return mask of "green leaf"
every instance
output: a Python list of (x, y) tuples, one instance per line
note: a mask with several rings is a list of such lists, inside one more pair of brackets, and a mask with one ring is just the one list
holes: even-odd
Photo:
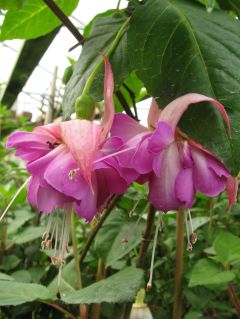
[(24, 0), (0, 0), (0, 8), (3, 9), (7, 10), (12, 9), (20, 9), (23, 5)]
[(215, 153), (236, 175), (240, 168), (240, 106), (239, 102), (240, 96), (239, 82), (240, 56), (239, 48), (240, 44), (240, 22), (229, 16), (223, 11), (215, 9), (211, 14), (206, 11), (204, 7), (191, 1), (181, 0), (153, 0), (147, 2), (136, 9), (130, 22), (130, 26), (128, 30), (128, 51), (132, 67), (136, 69), (138, 77), (142, 80), (150, 94), (159, 98), (158, 103), (162, 108), (175, 98), (190, 92), (201, 93), (218, 99), (225, 107), (230, 117), (232, 128), (232, 139), (228, 135), (226, 127), (218, 111), (209, 105), (193, 105), (185, 114), (180, 124), (183, 131)]
[(20, 283), (11, 281), (1, 281), (0, 284), (0, 305), (2, 306), (11, 305), (15, 306), (26, 302), (30, 302), (35, 300), (38, 299), (46, 300), (47, 299), (51, 299), (51, 296), (47, 288), (41, 285), (24, 283)]
[(117, 260), (121, 258), (127, 254), (133, 249), (141, 242), (142, 234), (143, 230), (145, 226), (145, 221), (141, 220), (141, 221), (137, 223), (137, 217), (133, 217), (129, 218), (128, 212), (117, 209), (116, 208), (109, 216), (106, 221), (101, 228), (96, 237), (95, 242), (95, 248), (98, 254), (102, 259), (107, 267), (109, 266)]
[(96, 303), (101, 303), (105, 302), (110, 303), (117, 303), (130, 302), (134, 301), (136, 295), (142, 283), (143, 277), (143, 270), (132, 267), (128, 267), (106, 279), (102, 280), (87, 287), (77, 291), (73, 293), (69, 293), (62, 298), (64, 302), (72, 304), (87, 303), (85, 304)]
[(224, 284), (234, 279), (235, 277), (234, 273), (230, 271), (222, 271), (222, 269), (215, 263), (209, 260), (205, 259), (200, 259), (196, 264), (193, 269), (190, 280), (189, 285), (189, 287), (193, 287), (199, 285), (207, 286), (211, 285), (215, 285)]
[[(60, 289), (61, 293), (65, 293), (74, 291), (77, 288), (76, 275), (75, 260), (73, 259), (65, 266), (63, 268), (61, 272), (60, 287)], [(58, 275), (57, 275), (48, 286), (49, 291), (54, 295), (56, 295), (58, 291)]]
[[(6, 15), (1, 29), (0, 40), (19, 39), (30, 39), (39, 37), (48, 33), (62, 23), (60, 21), (43, 1), (29, 0), (25, 0), (22, 9), (18, 10), (9, 10)], [(56, 4), (63, 10), (65, 14), (70, 15), (76, 7), (78, 3), (78, 0), (66, 1), (68, 0), (55, 0)]]
[(3, 280), (11, 281), (15, 279), (10, 276), (4, 273), (1, 273), (0, 271), (0, 281)]
[(234, 262), (240, 260), (240, 238), (230, 233), (224, 232), (222, 232), (215, 240), (213, 244), (214, 249), (216, 253), (215, 259), (227, 266), (228, 263)]
[(18, 234), (15, 235), (13, 239), (13, 241), (17, 244), (23, 244), (36, 239), (42, 237), (43, 233), (44, 233), (45, 227), (38, 227), (30, 226), (24, 229), (23, 230), (23, 231)]
[(16, 280), (14, 281), (29, 283), (31, 282), (31, 273), (30, 275), (29, 271), (25, 270), (18, 270), (11, 274), (11, 276)]
[(200, 216), (192, 218), (193, 230), (194, 231), (201, 227), (202, 226), (209, 222), (210, 218), (205, 216)]
[(0, 268), (6, 270), (4, 271), (8, 271), (11, 270), (15, 268), (20, 264), (21, 260), (20, 258), (19, 258), (15, 255), (7, 255), (9, 256), (4, 256), (2, 260), (1, 261)]
[[(74, 111), (74, 104), (78, 96), (80, 96), (86, 82), (97, 63), (102, 59), (101, 53), (105, 53), (110, 46), (123, 23), (125, 22), (126, 18), (120, 14), (116, 14), (109, 16), (101, 16), (93, 20), (91, 32), (84, 44), (82, 50), (79, 60), (74, 64), (74, 71), (66, 87), (63, 103), (63, 109), (65, 117), (69, 117)], [(130, 73), (129, 66), (129, 62), (127, 54), (127, 47), (126, 34), (124, 34), (111, 56), (110, 60), (114, 75), (115, 88), (119, 87), (125, 77)], [(90, 90), (90, 95), (97, 101), (101, 101), (103, 98), (103, 83), (104, 73), (103, 68), (98, 74)]]
[(29, 220), (34, 217), (33, 213), (30, 212), (26, 210), (18, 210), (14, 211), (15, 215), (15, 219), (11, 220), (8, 220), (9, 223), (7, 231), (9, 235), (16, 232), (21, 226)]

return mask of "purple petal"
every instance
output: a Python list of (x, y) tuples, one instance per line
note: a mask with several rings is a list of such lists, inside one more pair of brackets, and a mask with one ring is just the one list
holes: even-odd
[(178, 209), (181, 203), (178, 199), (175, 192), (175, 185), (176, 179), (181, 169), (180, 164), (180, 160), (177, 145), (176, 143), (171, 143), (164, 151), (164, 156), (162, 160), (162, 166), (161, 173), (160, 177), (153, 175), (150, 180), (149, 187), (150, 188), (149, 193), (149, 199), (152, 204), (157, 208), (165, 212), (170, 211), (168, 210)]
[(67, 196), (70, 196), (78, 200), (83, 199), (86, 195), (87, 192), (91, 191), (87, 183), (79, 171), (79, 169), (74, 175), (74, 171), (72, 178), (69, 177), (69, 173), (74, 170), (77, 169), (77, 165), (70, 152), (65, 148), (62, 152), (57, 155), (49, 164), (46, 168), (44, 174), (44, 178), (48, 184), (52, 186), (53, 188)]
[(204, 153), (193, 148), (192, 147), (191, 151), (194, 164), (193, 165), (193, 179), (196, 190), (206, 195), (211, 196), (216, 196), (220, 193), (225, 189), (227, 180), (225, 176), (221, 176), (221, 177), (216, 174), (213, 169), (209, 168), (208, 163), (208, 159), (205, 153)]
[(176, 195), (179, 200), (183, 203), (185, 207), (190, 208), (192, 207), (194, 201), (194, 197), (195, 193), (193, 182), (192, 170), (191, 168), (187, 168), (181, 170), (176, 179), (175, 188)]
[(117, 113), (116, 115), (115, 113), (113, 124), (111, 130), (111, 136), (114, 137), (116, 136), (121, 138), (123, 142), (126, 142), (133, 137), (137, 135), (148, 131), (148, 129), (141, 125), (136, 121), (127, 115), (121, 113)]
[(156, 128), (157, 126), (158, 121), (161, 111), (155, 99), (153, 97), (151, 103), (151, 104), (148, 115), (147, 122), (149, 127)]
[(174, 135), (172, 130), (170, 126), (166, 123), (161, 121), (160, 123), (159, 121), (157, 128), (154, 132), (149, 140), (148, 150), (153, 153), (157, 153), (164, 149), (166, 146), (173, 142), (174, 138)]

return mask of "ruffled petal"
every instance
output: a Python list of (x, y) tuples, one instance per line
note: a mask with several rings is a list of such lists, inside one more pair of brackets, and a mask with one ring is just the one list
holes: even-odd
[(42, 126), (39, 126), (34, 129), (34, 133), (39, 133), (45, 135), (50, 136), (54, 139), (60, 139), (61, 137), (61, 131), (60, 122), (56, 122), (58, 123), (53, 123)]
[(91, 182), (92, 165), (94, 156), (100, 141), (100, 136), (102, 129), (100, 125), (84, 120), (70, 120), (72, 121), (63, 122), (61, 123), (62, 137), (64, 142), (69, 149), (73, 157), (77, 163), (83, 176), (89, 185), (92, 187)]
[[(78, 168), (76, 163), (67, 148), (66, 148), (54, 158), (45, 169), (44, 176), (45, 181), (55, 189), (60, 192), (67, 196), (71, 196), (77, 200), (81, 200), (86, 196), (87, 192), (91, 191), (86, 181), (82, 176)], [(72, 172), (72, 176), (70, 175)]]
[(176, 195), (175, 188), (176, 179), (179, 173), (181, 168), (179, 155), (177, 145), (176, 143), (171, 143), (164, 151), (164, 156), (161, 163), (162, 163), (161, 175), (158, 178), (154, 173), (151, 178), (149, 184), (149, 200), (156, 208), (165, 212), (170, 211), (168, 210), (178, 209), (181, 204), (179, 200)]
[(113, 126), (112, 124), (111, 132), (111, 136), (114, 137), (119, 137), (121, 138), (123, 142), (127, 142), (130, 139), (139, 134), (146, 132), (148, 132), (148, 129), (141, 125), (136, 121), (127, 115), (122, 113), (116, 113), (114, 117)]
[(175, 188), (176, 195), (177, 197), (182, 203), (186, 208), (191, 208), (193, 204), (194, 200), (195, 192), (193, 181), (192, 170), (191, 168), (187, 168), (185, 169), (181, 169), (181, 170), (176, 179)]
[(204, 153), (193, 148), (192, 147), (191, 152), (193, 160), (193, 176), (194, 186), (196, 190), (206, 195), (211, 196), (216, 196), (224, 190), (226, 186), (227, 178), (224, 176), (219, 176), (215, 173), (213, 169), (209, 168), (208, 163), (208, 159)]
[(166, 123), (164, 122), (159, 122), (157, 128), (149, 139), (149, 141), (148, 150), (153, 153), (157, 153), (164, 149), (165, 147), (174, 141), (174, 134), (171, 127)]

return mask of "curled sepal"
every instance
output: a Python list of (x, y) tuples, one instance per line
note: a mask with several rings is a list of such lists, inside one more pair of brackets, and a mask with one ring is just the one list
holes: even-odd
[(156, 128), (157, 126), (158, 120), (160, 116), (161, 110), (160, 110), (156, 101), (153, 97), (152, 99), (149, 111), (147, 120), (148, 126), (152, 128)]
[(174, 132), (175, 130), (177, 125), (182, 116), (189, 106), (189, 105), (201, 102), (209, 102), (215, 106), (219, 110), (225, 121), (227, 125), (230, 135), (230, 123), (229, 118), (226, 112), (224, 107), (221, 103), (217, 101), (212, 98), (199, 94), (195, 93), (190, 93), (176, 99), (170, 103), (164, 108), (160, 114), (159, 119), (159, 121), (163, 121), (167, 122), (172, 128)]
[(101, 123), (103, 127), (103, 129), (101, 135), (101, 140), (105, 139), (109, 133), (112, 126), (114, 115), (114, 103), (113, 99), (114, 83), (113, 75), (112, 71), (111, 66), (108, 59), (103, 55), (104, 62), (105, 68), (104, 89), (104, 96), (105, 108)]
[(238, 185), (238, 179), (237, 177), (229, 176), (227, 180), (227, 184), (226, 188), (228, 193), (228, 205), (229, 211), (230, 211), (233, 204), (237, 201)]
[(86, 120), (73, 120), (71, 121), (61, 122), (62, 139), (69, 149), (72, 155), (79, 166), (81, 173), (92, 189), (92, 184), (91, 179), (93, 158), (96, 151), (97, 147), (100, 142), (100, 137), (102, 129), (100, 125), (94, 123)]

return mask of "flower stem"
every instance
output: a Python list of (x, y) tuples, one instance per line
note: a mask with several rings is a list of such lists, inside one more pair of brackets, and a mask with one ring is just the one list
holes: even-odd
[[(100, 70), (103, 64), (103, 60), (101, 59), (98, 63), (93, 70), (86, 83), (82, 92), (82, 95), (88, 95), (89, 92), (93, 82), (96, 76)], [(130, 18), (128, 18), (122, 25), (117, 34), (115, 38), (110, 47), (105, 54), (107, 57), (110, 56), (113, 51), (117, 45), (123, 34), (129, 22)]]
[(182, 278), (184, 262), (184, 207), (180, 207), (180, 208), (177, 214), (176, 236), (176, 258), (175, 279), (174, 298), (173, 311), (173, 319), (181, 319), (182, 317), (182, 284)]
[(55, 303), (46, 301), (40, 300), (41, 302), (50, 306), (54, 308), (65, 315), (66, 316), (68, 317), (66, 318), (73, 319), (77, 319), (77, 317), (76, 317), (72, 314), (70, 313), (66, 310), (57, 304)]
[(238, 315), (240, 316), (240, 302), (236, 294), (233, 286), (231, 282), (229, 282), (228, 285), (228, 294), (231, 301), (236, 310)]

